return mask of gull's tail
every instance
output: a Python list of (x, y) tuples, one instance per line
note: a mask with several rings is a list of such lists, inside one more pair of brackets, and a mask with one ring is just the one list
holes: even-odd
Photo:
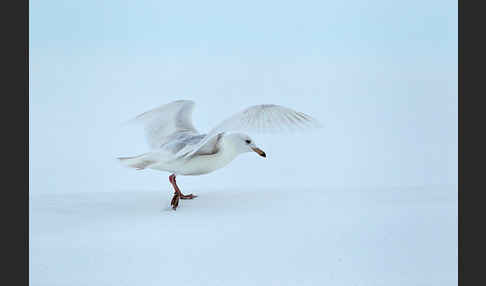
[(145, 155), (147, 154), (142, 154), (142, 155), (130, 157), (119, 157), (117, 158), (121, 163), (123, 166), (134, 168), (138, 170), (143, 170), (143, 169), (156, 162), (151, 160), (147, 160), (146, 156)]

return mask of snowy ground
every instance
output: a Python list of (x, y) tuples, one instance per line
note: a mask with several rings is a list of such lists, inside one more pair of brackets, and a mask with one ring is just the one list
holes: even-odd
[(191, 201), (181, 201), (181, 207), (175, 212), (168, 208), (170, 200), (169, 190), (137, 190), (103, 193), (32, 195), (30, 201), (30, 280), (31, 286), (80, 285), (342, 285), (428, 285), (457, 285), (457, 186), (434, 186), (432, 187), (389, 189), (336, 189), (186, 190), (201, 196)]

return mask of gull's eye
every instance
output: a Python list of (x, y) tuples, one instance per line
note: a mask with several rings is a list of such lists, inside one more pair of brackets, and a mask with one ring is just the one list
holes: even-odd
[(245, 140), (246, 143), (249, 144), (252, 142), (249, 140)]

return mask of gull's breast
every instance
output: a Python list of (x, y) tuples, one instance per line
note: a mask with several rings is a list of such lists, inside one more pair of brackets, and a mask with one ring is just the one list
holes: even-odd
[(209, 173), (221, 168), (228, 164), (236, 157), (237, 153), (231, 151), (225, 148), (221, 148), (217, 153), (209, 155), (197, 155), (182, 164), (175, 172), (182, 175), (200, 175)]

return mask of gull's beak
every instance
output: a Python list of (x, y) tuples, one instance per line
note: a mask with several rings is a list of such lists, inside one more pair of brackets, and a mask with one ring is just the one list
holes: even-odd
[(251, 149), (259, 155), (263, 157), (266, 157), (266, 155), (264, 151), (256, 147), (251, 147)]

